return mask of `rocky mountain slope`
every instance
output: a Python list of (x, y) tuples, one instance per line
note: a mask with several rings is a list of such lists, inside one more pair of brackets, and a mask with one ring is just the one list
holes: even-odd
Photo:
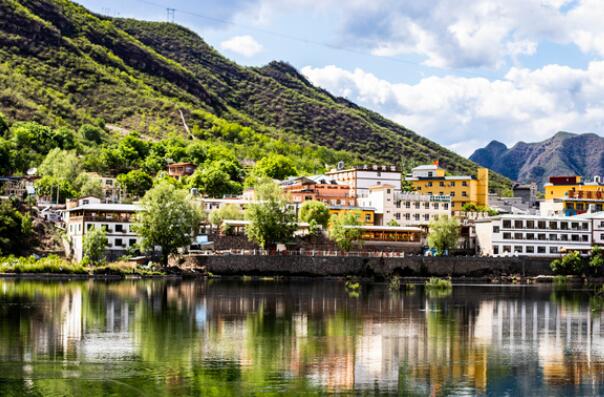
[[(401, 163), (402, 158), (415, 164), (438, 160), (452, 172), (475, 173), (476, 164), (409, 130), (377, 114), (313, 86), (291, 66), (282, 62), (273, 62), (261, 68), (242, 67), (225, 58), (190, 30), (174, 24), (107, 18), (93, 14), (68, 0), (0, 0), (0, 110), (13, 120), (33, 120), (52, 125), (75, 125), (101, 118), (116, 131), (137, 130), (150, 137), (183, 132), (181, 111), (194, 136), (201, 138), (215, 133), (213, 126), (224, 121), (232, 124), (232, 133), (221, 132), (220, 139), (236, 144), (243, 140), (241, 127), (250, 127), (263, 150), (288, 150), (281, 142), (291, 142), (317, 155), (316, 165), (341, 159), (354, 163), (375, 162)], [(503, 186), (509, 181), (498, 175), (492, 177), (493, 186)], [(247, 157), (261, 156), (261, 149), (253, 153), (244, 153)]]
[(577, 134), (566, 132), (559, 132), (551, 138), (541, 142), (531, 143), (520, 142), (510, 148), (497, 141), (493, 141), (484, 148), (478, 149), (470, 156), (471, 160), (506, 176), (511, 179), (524, 183), (534, 181), (542, 186), (550, 175), (580, 175), (587, 179), (595, 175), (604, 175), (604, 138), (593, 133)]

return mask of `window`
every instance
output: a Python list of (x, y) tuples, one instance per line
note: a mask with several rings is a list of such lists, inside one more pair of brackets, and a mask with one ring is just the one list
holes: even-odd
[(582, 240), (583, 242), (587, 242), (588, 240), (588, 235), (582, 235)]
[(406, 208), (410, 208), (411, 206), (411, 202), (407, 201), (406, 203), (405, 201), (405, 206)]
[(578, 230), (579, 228), (579, 223), (575, 222), (574, 221), (571, 225), (571, 229), (574, 230)]
[(116, 238), (115, 241), (115, 246), (121, 247), (122, 245), (123, 247), (123, 242), (121, 238)]
[(495, 245), (494, 247), (493, 245), (493, 253), (494, 255), (498, 255), (499, 253), (499, 246)]
[(561, 241), (568, 241), (568, 235), (566, 234), (561, 234), (560, 236)]
[(511, 228), (511, 221), (509, 220), (504, 220), (503, 223), (503, 228)]
[(445, 185), (444, 181), (440, 181), (439, 184), (440, 187), (444, 187)]
[(558, 226), (557, 227), (557, 222), (550, 222), (549, 224), (549, 228), (553, 230), (557, 230)]
[(523, 238), (523, 234), (521, 233), (515, 233), (514, 235), (514, 239), (517, 240), (522, 240)]
[(498, 226), (493, 226), (493, 233), (499, 233), (500, 231), (500, 227)]
[(433, 209), (438, 210), (439, 208), (439, 204), (437, 203), (433, 203)]
[(444, 192), (440, 191), (439, 194), (441, 196), (445, 195), (444, 194)]
[(105, 182), (106, 185), (111, 186), (113, 185), (113, 180), (107, 179)]
[(426, 182), (426, 185), (424, 186), (428, 187), (432, 187), (432, 182)]
[(546, 222), (544, 221), (538, 221), (538, 229), (546, 229)]
[(424, 219), (425, 221), (429, 221), (429, 214), (424, 214)]
[(549, 248), (549, 252), (552, 254), (557, 254), (558, 252), (558, 247), (553, 246)]
[(448, 203), (444, 203), (443, 205), (443, 209), (448, 210), (449, 204)]
[(531, 254), (534, 253), (534, 247), (532, 246), (527, 246), (526, 248), (526, 252), (527, 254)]
[(546, 240), (546, 235), (545, 233), (542, 233), (538, 234), (538, 240), (542, 240), (540, 241)]
[(131, 247), (136, 245), (137, 240), (135, 239), (129, 239), (129, 246)]
[(556, 234), (551, 234), (550, 233), (549, 238), (551, 241), (556, 241), (558, 239)]
[(582, 223), (581, 226), (582, 226), (582, 230), (588, 230), (588, 223)]
[(424, 204), (424, 208), (427, 209), (429, 209), (429, 202), (425, 202)]
[(526, 239), (529, 240), (534, 240), (535, 238), (535, 237), (534, 233), (527, 233), (526, 235)]
[(387, 189), (387, 194), (390, 194), (391, 193), (391, 189)]
[(568, 222), (561, 222), (560, 227), (563, 230), (569, 230), (569, 227)]
[(414, 205), (416, 209), (419, 209), (420, 207), (420, 203), (418, 202), (413, 203), (416, 205)]
[(600, 234), (600, 240), (604, 240), (604, 234)]
[(461, 193), (462, 197), (467, 197), (467, 192), (466, 191), (462, 191)]
[(411, 214), (407, 213), (405, 215), (405, 220), (410, 220), (410, 215)]
[(523, 221), (521, 220), (518, 220), (514, 221), (514, 228), (523, 228)]
[(451, 192), (450, 195), (451, 197), (455, 197), (455, 192)]
[(540, 247), (537, 247), (537, 253), (541, 254), (545, 254), (546, 252), (546, 247), (542, 246), (538, 246)]
[(511, 253), (511, 246), (507, 245), (504, 245), (502, 251), (504, 253)]
[(89, 231), (94, 228), (94, 225), (92, 224), (87, 224), (86, 230)]
[(118, 223), (115, 227), (115, 231), (118, 232), (124, 232), (123, 225), (119, 224)]
[(535, 225), (534, 221), (530, 220), (527, 220), (526, 223), (526, 228), (530, 229), (534, 229)]
[(395, 213), (395, 219), (400, 220), (401, 216), (400, 217), (400, 213)]
[(503, 239), (506, 240), (510, 240), (511, 238), (511, 233), (507, 232), (503, 233)]
[(522, 253), (523, 251), (523, 247), (521, 246), (514, 246), (514, 252), (517, 253)]
[(455, 187), (455, 181), (451, 181), (450, 184), (451, 187)]
[(414, 214), (414, 220), (419, 221), (420, 217), (420, 215), (418, 214)]
[(467, 181), (462, 181), (462, 186), (467, 187), (468, 185)]
[(571, 236), (571, 241), (578, 241), (580, 240), (579, 236), (580, 235), (574, 234), (572, 235)]

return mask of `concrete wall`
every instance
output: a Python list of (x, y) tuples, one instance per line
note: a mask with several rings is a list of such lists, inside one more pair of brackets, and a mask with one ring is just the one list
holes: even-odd
[(224, 275), (240, 275), (247, 274), (329, 276), (354, 275), (373, 275), (386, 276), (392, 274), (398, 274), (406, 276), (448, 276), (459, 277), (464, 276), (473, 277), (489, 275), (510, 274), (518, 274), (528, 276), (533, 276), (543, 274), (552, 274), (549, 265), (550, 259), (518, 258), (469, 257), (438, 257), (408, 256), (403, 258), (355, 257), (284, 256), (233, 256), (192, 256), (185, 259), (186, 265), (204, 266), (210, 273)]

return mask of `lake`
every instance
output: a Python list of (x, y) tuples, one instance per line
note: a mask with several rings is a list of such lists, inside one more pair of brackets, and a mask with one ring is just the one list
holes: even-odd
[(422, 285), (399, 292), (390, 292), (385, 284), (365, 283), (358, 291), (346, 289), (344, 281), (303, 279), (286, 281), (254, 280), (175, 281), (171, 280), (77, 281), (36, 281), (0, 279), (0, 396), (229, 396), (252, 395), (337, 395), (469, 396), (474, 395), (543, 396), (604, 395), (604, 332), (602, 328), (603, 299), (584, 287), (457, 285), (450, 291), (425, 291)]

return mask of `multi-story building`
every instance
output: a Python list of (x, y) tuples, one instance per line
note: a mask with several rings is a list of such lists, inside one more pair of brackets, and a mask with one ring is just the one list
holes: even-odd
[(526, 184), (514, 184), (512, 188), (513, 196), (521, 199), (523, 203), (527, 204), (529, 207), (533, 207), (537, 205), (537, 184), (533, 182)]
[(478, 168), (476, 177), (472, 176), (447, 176), (445, 170), (436, 163), (432, 165), (423, 165), (412, 169), (412, 174), (405, 179), (411, 183), (414, 190), (424, 195), (445, 196), (451, 196), (452, 211), (462, 211), (464, 204), (474, 204), (480, 206), (488, 207), (489, 203), (488, 198), (488, 169), (484, 168)]
[(293, 203), (301, 203), (311, 200), (323, 202), (328, 205), (347, 206), (354, 206), (356, 203), (354, 194), (350, 185), (341, 183), (330, 177), (323, 175), (291, 178), (282, 182), (280, 187), (286, 192)]
[(544, 199), (546, 200), (563, 199), (568, 197), (573, 193), (576, 197), (580, 194), (585, 196), (589, 193), (593, 194), (604, 192), (604, 184), (601, 183), (601, 178), (597, 176), (590, 182), (584, 182), (581, 176), (553, 176), (549, 178), (549, 182), (544, 185)]
[(375, 220), (375, 209), (370, 207), (344, 206), (329, 206), (329, 213), (332, 215), (338, 215), (342, 213), (351, 213), (357, 216), (357, 220), (361, 222), (364, 225), (374, 225)]
[(129, 248), (134, 248), (141, 238), (132, 230), (133, 217), (135, 213), (141, 210), (140, 206), (132, 204), (117, 204), (101, 203), (100, 199), (88, 197), (78, 201), (77, 206), (67, 209), (64, 213), (64, 219), (70, 247), (68, 255), (80, 262), (84, 256), (83, 249), (83, 242), (87, 233), (93, 229), (98, 228), (105, 229), (108, 241), (106, 254), (109, 259), (116, 259), (125, 254)]
[(478, 246), (482, 255), (503, 256), (509, 255), (544, 256), (558, 256), (563, 252), (574, 251), (587, 252), (591, 250), (592, 242), (592, 223), (590, 219), (577, 217), (545, 217), (537, 215), (504, 215), (476, 222), (475, 226)]
[(377, 185), (381, 185), (386, 184), (391, 185), (396, 189), (401, 189), (401, 174), (396, 166), (388, 166), (370, 165), (357, 166), (346, 168), (341, 165), (337, 168), (326, 173), (327, 176), (334, 179), (339, 183), (349, 185), (356, 200), (354, 205), (358, 205), (358, 200), (368, 196), (370, 187)]
[(402, 226), (427, 226), (431, 220), (436, 219), (441, 216), (451, 216), (451, 196), (424, 195), (413, 192), (403, 192), (399, 189), (395, 189), (393, 185), (378, 185), (370, 187), (368, 197), (359, 199), (362, 207), (371, 207), (375, 209), (375, 225), (388, 225), (393, 221)]

